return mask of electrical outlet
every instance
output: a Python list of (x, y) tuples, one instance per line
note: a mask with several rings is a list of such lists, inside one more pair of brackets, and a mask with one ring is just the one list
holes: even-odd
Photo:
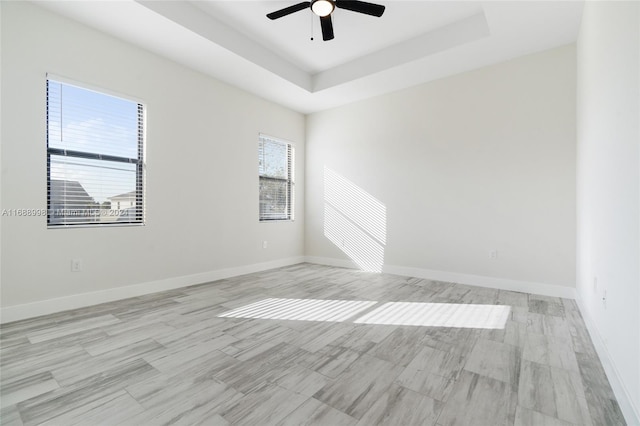
[(597, 276), (594, 276), (593, 281), (593, 292), (596, 293), (597, 293), (598, 289), (598, 280)]
[(79, 272), (83, 270), (83, 264), (82, 259), (72, 259), (71, 264), (71, 271), (74, 272)]
[(267, 241), (263, 241), (262, 244), (262, 248), (265, 249), (268, 247), (268, 243)]
[(497, 259), (498, 257), (498, 251), (496, 250), (492, 250), (491, 252), (490, 250), (489, 257), (491, 259)]

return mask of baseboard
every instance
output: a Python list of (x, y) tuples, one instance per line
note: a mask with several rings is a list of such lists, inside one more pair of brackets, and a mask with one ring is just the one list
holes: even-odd
[[(458, 283), (468, 285), (535, 294), (553, 297), (559, 297), (571, 299), (575, 299), (575, 289), (572, 287), (492, 277), (443, 271), (401, 266), (389, 265), (383, 265), (383, 272), (391, 274), (442, 281)], [(342, 259), (308, 256), (304, 259), (310, 263), (349, 268), (357, 268), (356, 264), (349, 260)]]
[[(309, 256), (302, 256), (272, 261), (171, 278), (99, 291), (79, 294), (41, 301), (7, 307), (0, 309), (0, 323), (6, 323), (99, 304), (208, 282), (217, 280), (306, 262), (324, 265), (357, 269), (357, 265), (350, 260)], [(537, 294), (556, 297), (575, 298), (575, 292), (573, 288), (497, 278), (415, 268), (389, 265), (385, 265), (383, 269), (385, 273), (486, 287)]]
[(79, 294), (24, 304), (11, 306), (0, 309), (0, 323), (6, 323), (99, 304), (129, 298), (218, 280), (305, 262), (305, 258), (301, 256), (230, 268), (142, 283), (133, 285), (118, 287), (100, 291)]
[(312, 256), (305, 256), (305, 262), (310, 263), (321, 265), (339, 267), (353, 269), (359, 269), (356, 263), (350, 260), (331, 258), (320, 257)]
[(621, 375), (612, 361), (611, 357), (602, 337), (595, 323), (589, 314), (581, 299), (577, 296), (576, 300), (586, 326), (601, 362), (618, 403), (628, 425), (640, 425), (640, 401), (634, 402), (625, 385)]

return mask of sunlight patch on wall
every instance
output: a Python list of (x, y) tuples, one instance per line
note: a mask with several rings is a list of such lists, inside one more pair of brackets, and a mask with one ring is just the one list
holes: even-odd
[(388, 302), (357, 319), (354, 323), (367, 324), (402, 325), (441, 327), (503, 329), (510, 314), (510, 306), (500, 305), (458, 304), (434, 303), (396, 302)]
[(325, 300), (305, 299), (290, 299), (270, 298), (218, 315), (220, 317), (250, 318), (267, 319), (341, 322), (355, 315), (378, 303), (374, 301)]
[(348, 256), (363, 270), (373, 272), (381, 272), (384, 261), (384, 247), (386, 243), (386, 206), (361, 188), (325, 166), (324, 171), (324, 235), (335, 245)]
[(357, 264), (360, 269), (371, 272), (381, 272), (384, 259), (384, 247), (358, 227), (347, 219), (328, 204), (325, 204), (324, 217), (324, 225), (325, 229), (324, 234), (334, 245), (339, 248)]

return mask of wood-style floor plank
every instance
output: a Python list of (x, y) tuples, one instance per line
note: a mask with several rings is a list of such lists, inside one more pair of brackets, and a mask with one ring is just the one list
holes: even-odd
[[(4, 425), (98, 425), (345, 425), (512, 425), (587, 426), (624, 424), (624, 420), (575, 301), (451, 283), (308, 264), (301, 264), (2, 325), (0, 329), (0, 423)], [(467, 328), (359, 324), (355, 320), (388, 302), (415, 302), (464, 305), (502, 305), (510, 308), (504, 328), (474, 328), (474, 321), (466, 321)], [(267, 312), (251, 319), (219, 315), (269, 299), (343, 300), (373, 302), (369, 307), (342, 321), (316, 321), (306, 315), (300, 320), (281, 319)]]

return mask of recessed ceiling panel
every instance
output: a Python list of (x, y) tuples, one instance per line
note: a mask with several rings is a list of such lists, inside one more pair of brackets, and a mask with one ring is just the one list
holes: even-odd
[[(583, 6), (583, 1), (422, 1), (372, 0), (387, 7), (380, 19), (340, 9), (335, 11), (334, 24), (335, 40), (322, 42), (318, 18), (306, 9), (274, 21), (266, 18), (266, 14), (294, 4), (299, 1), (127, 0), (90, 0), (68, 1), (47, 0), (34, 3), (116, 37), (272, 101), (304, 113), (330, 108), (548, 49), (574, 43), (579, 29)], [(313, 32), (315, 41), (308, 40)]]
[(266, 18), (266, 14), (297, 3), (299, 0), (281, 1), (221, 1), (205, 0), (192, 3), (216, 19), (220, 20), (310, 74), (316, 74), (369, 54), (482, 12), (482, 4), (478, 2), (451, 2), (371, 0), (387, 7), (381, 18), (361, 14), (338, 8), (332, 13), (335, 38), (329, 41), (322, 41), (319, 18), (308, 9), (303, 10), (273, 21)]

